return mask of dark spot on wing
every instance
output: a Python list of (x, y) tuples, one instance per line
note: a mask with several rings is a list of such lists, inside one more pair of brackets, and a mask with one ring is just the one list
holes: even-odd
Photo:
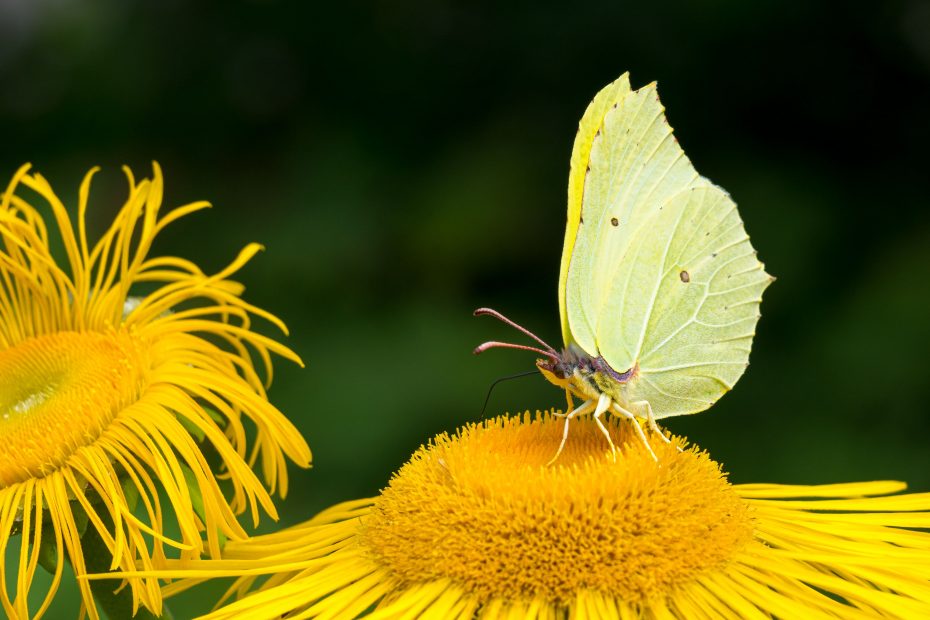
[(610, 222), (612, 226), (616, 227), (619, 225), (619, 221), (618, 218), (614, 217), (612, 217), (610, 221)]
[(583, 224), (584, 223), (583, 214), (579, 219), (579, 224)]
[(688, 272), (684, 270), (680, 272), (679, 276), (682, 282), (686, 283), (690, 282), (690, 276)]

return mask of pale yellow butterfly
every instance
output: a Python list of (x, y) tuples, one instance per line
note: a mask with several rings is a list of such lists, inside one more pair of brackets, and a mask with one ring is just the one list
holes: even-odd
[[(763, 291), (774, 280), (759, 263), (731, 196), (697, 173), (668, 126), (654, 83), (632, 91), (627, 73), (598, 93), (583, 114), (573, 148), (568, 189), (568, 216), (559, 281), (559, 301), (564, 347), (561, 353), (496, 311), (482, 307), (474, 314), (494, 316), (536, 340), (543, 348), (491, 341), (477, 347), (476, 354), (493, 347), (528, 349), (544, 356), (535, 363), (546, 379), (566, 391), (569, 404), (559, 456), (567, 438), (570, 419), (591, 413), (616, 454), (602, 416), (607, 412), (630, 419), (651, 453), (640, 419), (666, 441), (655, 420), (704, 411), (731, 389), (746, 369)], [(584, 401), (574, 408), (572, 395)]]

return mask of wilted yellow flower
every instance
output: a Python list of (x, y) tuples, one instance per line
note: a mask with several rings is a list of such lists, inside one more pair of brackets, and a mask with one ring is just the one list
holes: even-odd
[(221, 560), (171, 562), (170, 574), (188, 578), (167, 586), (166, 593), (190, 587), (209, 574), (239, 576), (228, 595), (240, 598), (206, 617), (212, 620), (232, 618), (269, 619), (291, 614), (303, 618), (565, 618), (818, 618), (930, 617), (930, 534), (912, 528), (930, 528), (930, 494), (892, 495), (905, 487), (893, 481), (806, 487), (767, 484), (731, 485), (716, 462), (676, 437), (670, 445), (654, 438), (657, 464), (626, 421), (610, 425), (615, 444), (624, 446), (616, 462), (608, 456), (605, 439), (592, 420), (578, 420), (563, 454), (552, 468), (545, 466), (562, 437), (562, 421), (545, 416), (534, 420), (526, 416), (468, 426), (453, 437), (442, 435), (413, 455), (378, 497), (336, 505), (301, 525), (226, 546)]
[[(285, 330), (279, 319), (241, 300), (242, 286), (228, 279), (260, 249), (249, 244), (227, 268), (209, 276), (186, 258), (148, 256), (154, 238), (172, 221), (210, 205), (201, 201), (160, 214), (163, 185), (157, 164), (152, 179), (136, 182), (127, 168), (129, 198), (98, 242), (89, 244), (85, 218), (93, 170), (81, 184), (75, 221), (45, 179), (23, 167), (14, 176), (0, 203), (0, 590), (3, 611), (13, 619), (44, 614), (60, 582), (66, 556), (78, 577), (87, 572), (81, 534), (85, 527), (96, 532), (115, 569), (156, 568), (165, 560), (165, 546), (176, 548), (185, 559), (219, 554), (222, 536), (235, 540), (246, 535), (235, 516), (248, 509), (257, 523), (261, 509), (276, 517), (269, 491), (287, 492), (285, 455), (303, 467), (309, 465), (310, 451), (297, 430), (266, 399), (265, 388), (253, 364), (253, 354), (263, 362), (270, 383), (272, 353), (301, 362), (288, 348), (250, 329), (251, 316), (261, 317)], [(52, 584), (37, 611), (30, 611), (27, 599), (39, 563), (55, 566)], [(129, 579), (134, 602), (158, 611), (162, 594), (155, 579)], [(81, 594), (91, 619), (98, 616), (87, 581), (80, 579)], [(36, 197), (47, 203), (52, 226), (34, 205)], [(180, 528), (174, 539), (164, 531), (166, 520)], [(265, 484), (251, 470), (259, 464)], [(131, 298), (139, 284), (143, 296)]]

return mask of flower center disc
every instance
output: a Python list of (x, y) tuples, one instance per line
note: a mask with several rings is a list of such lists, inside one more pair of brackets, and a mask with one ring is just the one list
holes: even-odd
[(361, 536), (379, 563), (405, 582), (416, 583), (449, 577), (483, 599), (539, 596), (566, 604), (581, 590), (598, 590), (631, 603), (669, 594), (674, 588), (727, 561), (752, 538), (752, 521), (745, 503), (734, 492), (716, 463), (694, 449), (683, 451), (652, 436), (652, 446), (661, 461), (655, 464), (628, 421), (608, 425), (615, 444), (622, 447), (615, 463), (610, 457), (606, 439), (591, 419), (573, 419), (566, 448), (553, 466), (545, 466), (555, 453), (562, 436), (563, 420), (546, 417), (534, 421), (502, 418), (466, 428), (458, 437), (439, 436), (431, 446), (420, 449), (392, 480), (376, 502)]
[(0, 488), (35, 477), (42, 477), (58, 469), (74, 451), (95, 441), (121, 409), (138, 398), (142, 385), (143, 371), (138, 344), (127, 333), (59, 332), (28, 339), (0, 352)]

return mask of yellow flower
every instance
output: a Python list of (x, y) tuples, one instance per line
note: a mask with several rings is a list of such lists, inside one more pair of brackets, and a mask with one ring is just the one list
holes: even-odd
[(442, 435), (416, 452), (378, 497), (335, 505), (301, 526), (227, 545), (220, 560), (171, 562), (171, 575), (187, 578), (167, 586), (166, 594), (190, 587), (209, 574), (239, 576), (227, 595), (241, 598), (209, 614), (208, 619), (301, 617), (446, 618), (819, 618), (929, 617), (930, 613), (930, 534), (912, 529), (930, 527), (930, 494), (892, 495), (905, 487), (892, 481), (805, 487), (763, 484), (731, 485), (716, 463), (695, 448), (678, 451), (684, 440), (653, 441), (657, 464), (626, 422), (612, 423), (610, 431), (622, 451), (616, 462), (608, 457), (603, 435), (590, 419), (577, 421), (565, 450), (553, 467), (545, 466), (562, 438), (561, 420), (502, 418), (465, 428), (453, 437)]
[[(78, 577), (87, 572), (82, 530), (93, 531), (112, 560), (109, 569), (156, 568), (165, 561), (165, 546), (178, 549), (182, 559), (219, 555), (222, 536), (232, 540), (246, 537), (235, 516), (249, 509), (256, 523), (261, 510), (276, 518), (269, 492), (287, 493), (285, 455), (301, 466), (309, 466), (310, 451), (300, 434), (267, 399), (252, 358), (260, 359), (271, 382), (271, 353), (301, 362), (288, 348), (251, 330), (250, 319), (257, 315), (285, 330), (279, 319), (241, 300), (242, 286), (228, 279), (260, 249), (249, 244), (229, 266), (210, 276), (185, 258), (148, 256), (153, 241), (163, 228), (183, 216), (209, 206), (201, 201), (159, 214), (163, 188), (161, 172), (155, 164), (153, 179), (136, 182), (127, 168), (129, 198), (98, 242), (89, 244), (85, 216), (93, 170), (80, 186), (76, 225), (46, 180), (24, 166), (14, 176), (0, 203), (0, 588), (0, 602), (8, 618), (42, 616), (60, 584), (66, 556)], [(159, 611), (162, 595), (155, 579), (128, 579), (133, 604)], [(51, 585), (34, 612), (26, 602), (39, 564), (55, 567)], [(98, 618), (87, 580), (78, 580), (89, 617)], [(52, 227), (32, 204), (36, 197), (48, 203)], [(145, 291), (144, 297), (130, 297), (137, 284)], [(265, 485), (251, 469), (260, 465)], [(166, 534), (166, 521), (179, 535)]]

